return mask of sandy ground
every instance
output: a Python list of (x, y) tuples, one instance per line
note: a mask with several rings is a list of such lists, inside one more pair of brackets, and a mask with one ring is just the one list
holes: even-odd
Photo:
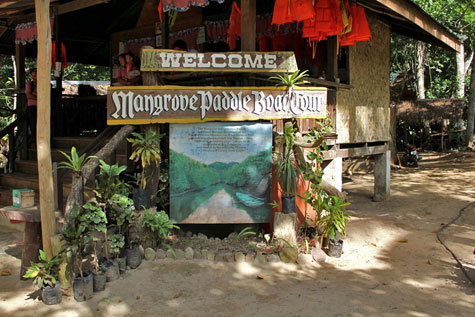
[[(127, 272), (124, 278), (108, 284), (106, 290), (85, 303), (76, 303), (72, 297), (63, 297), (62, 305), (46, 306), (34, 298), (31, 282), (18, 280), (19, 260), (5, 253), (5, 248), (0, 248), (0, 269), (7, 268), (13, 272), (11, 276), (0, 277), (0, 316), (475, 316), (475, 287), (467, 282), (451, 256), (436, 239), (435, 231), (456, 216), (461, 208), (475, 200), (475, 153), (444, 156), (426, 155), (419, 168), (410, 168), (392, 171), (392, 197), (388, 201), (376, 203), (371, 201), (373, 182), (372, 175), (353, 175), (345, 182), (344, 189), (349, 192), (351, 221), (349, 225), (342, 258), (329, 260), (322, 265), (306, 266), (272, 263), (261, 266), (246, 263), (238, 264), (164, 260), (144, 263), (136, 270)], [(442, 237), (467, 266), (471, 275), (475, 278), (475, 269), (472, 243), (475, 243), (475, 205), (467, 209), (463, 217), (443, 233)], [(19, 238), (5, 228), (0, 235), (0, 244)], [(256, 275), (264, 275), (265, 279), (256, 279)]]

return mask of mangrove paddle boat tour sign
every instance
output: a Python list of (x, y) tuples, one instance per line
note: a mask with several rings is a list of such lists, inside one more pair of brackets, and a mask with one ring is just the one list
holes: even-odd
[(293, 52), (212, 52), (204, 53), (184, 52), (173, 50), (145, 49), (142, 52), (141, 67), (141, 71), (203, 71), (210, 72), (214, 71), (225, 72), (294, 72), (298, 69), (296, 60)]
[(170, 124), (170, 219), (176, 223), (200, 224), (219, 223), (266, 223), (270, 221), (270, 210), (272, 178), (272, 123), (263, 123), (209, 122), (207, 123), (177, 124)]
[(107, 124), (112, 125), (162, 123), (184, 123), (214, 121), (240, 121), (275, 120), (291, 118), (322, 118), (326, 117), (327, 92), (326, 88), (314, 87), (296, 87), (292, 88), (284, 87), (204, 87), (164, 86), (150, 87), (133, 86), (129, 87), (110, 87), (107, 96)]

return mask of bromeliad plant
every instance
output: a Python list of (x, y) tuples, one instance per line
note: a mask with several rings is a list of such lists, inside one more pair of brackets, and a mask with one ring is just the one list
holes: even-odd
[(276, 153), (278, 157), (277, 162), (277, 176), (279, 180), (281, 187), (283, 197), (290, 197), (295, 196), (300, 172), (299, 167), (297, 163), (294, 151), (294, 142), (296, 129), (291, 126), (286, 125), (284, 128), (284, 138), (285, 142), (280, 144), (276, 146), (275, 154)]
[(83, 155), (79, 156), (75, 147), (73, 146), (71, 149), (71, 154), (69, 155), (63, 151), (59, 151), (62, 155), (66, 157), (67, 161), (60, 162), (58, 165), (58, 168), (64, 168), (69, 169), (76, 173), (80, 174), (82, 168), (92, 156), (86, 156), (86, 154), (81, 154)]
[(33, 279), (33, 284), (40, 289), (46, 286), (55, 287), (58, 277), (59, 264), (62, 262), (62, 258), (60, 256), (56, 256), (49, 260), (43, 250), (39, 250), (39, 262), (31, 262), (31, 266), (27, 270), (23, 277)]

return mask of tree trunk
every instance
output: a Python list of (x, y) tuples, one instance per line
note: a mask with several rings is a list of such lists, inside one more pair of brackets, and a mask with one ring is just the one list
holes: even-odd
[(464, 95), (465, 89), (465, 67), (464, 52), (464, 48), (463, 41), (460, 46), (460, 51), (456, 52), (456, 57), (457, 79), (457, 84), (456, 97), (459, 98), (463, 98), (465, 94)]
[(424, 71), (424, 62), (425, 46), (423, 42), (418, 40), (417, 45), (417, 62), (416, 66), (417, 70), (416, 69), (417, 83), (417, 98), (420, 99), (425, 99), (425, 92)]
[(55, 233), (54, 193), (52, 163), (51, 154), (50, 131), (50, 80), (51, 58), (51, 34), (49, 6), (50, 0), (35, 0), (36, 17), (38, 34), (37, 44), (38, 48), (37, 65), (37, 133), (37, 150), (38, 172), (42, 234), (43, 249), (48, 258), (52, 258), (51, 238)]
[(474, 147), (473, 137), (474, 133), (475, 110), (475, 74), (474, 65), (472, 64), (471, 68), (470, 91), (467, 110), (467, 125), (465, 142), (466, 146)]
[[(148, 175), (148, 180), (146, 186), (146, 190), (150, 193), (150, 197), (153, 207), (156, 196), (158, 188), (160, 174), (160, 170), (159, 166), (161, 161), (158, 161), (158, 166), (154, 163), (147, 165), (143, 171), (144, 175)], [(143, 126), (144, 132), (153, 131), (159, 134), (160, 133), (159, 124), (151, 124), (149, 125)]]
[(130, 125), (126, 125), (121, 128), (110, 140), (107, 144), (102, 147), (84, 166), (81, 171), (82, 177), (79, 178), (73, 177), (73, 182), (71, 192), (67, 200), (65, 214), (65, 218), (67, 222), (71, 212), (74, 205), (83, 206), (83, 192), (84, 186), (96, 167), (99, 165), (99, 160), (104, 160), (109, 157), (114, 150), (118, 147), (119, 143), (129, 135), (136, 127)]

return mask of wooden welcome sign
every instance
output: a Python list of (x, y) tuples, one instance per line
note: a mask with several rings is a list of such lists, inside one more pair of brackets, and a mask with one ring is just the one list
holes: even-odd
[(291, 118), (322, 118), (326, 117), (327, 92), (326, 88), (306, 87), (297, 87), (290, 90), (286, 87), (197, 87), (175, 86), (131, 86), (129, 87), (110, 87), (107, 96), (107, 124), (112, 125), (162, 123), (183, 123), (213, 121), (239, 121), (272, 120)]
[(290, 52), (217, 52), (202, 53), (184, 52), (173, 50), (143, 49), (141, 59), (141, 71), (203, 71), (210, 72), (214, 71), (225, 72), (294, 72), (298, 69), (294, 53)]

